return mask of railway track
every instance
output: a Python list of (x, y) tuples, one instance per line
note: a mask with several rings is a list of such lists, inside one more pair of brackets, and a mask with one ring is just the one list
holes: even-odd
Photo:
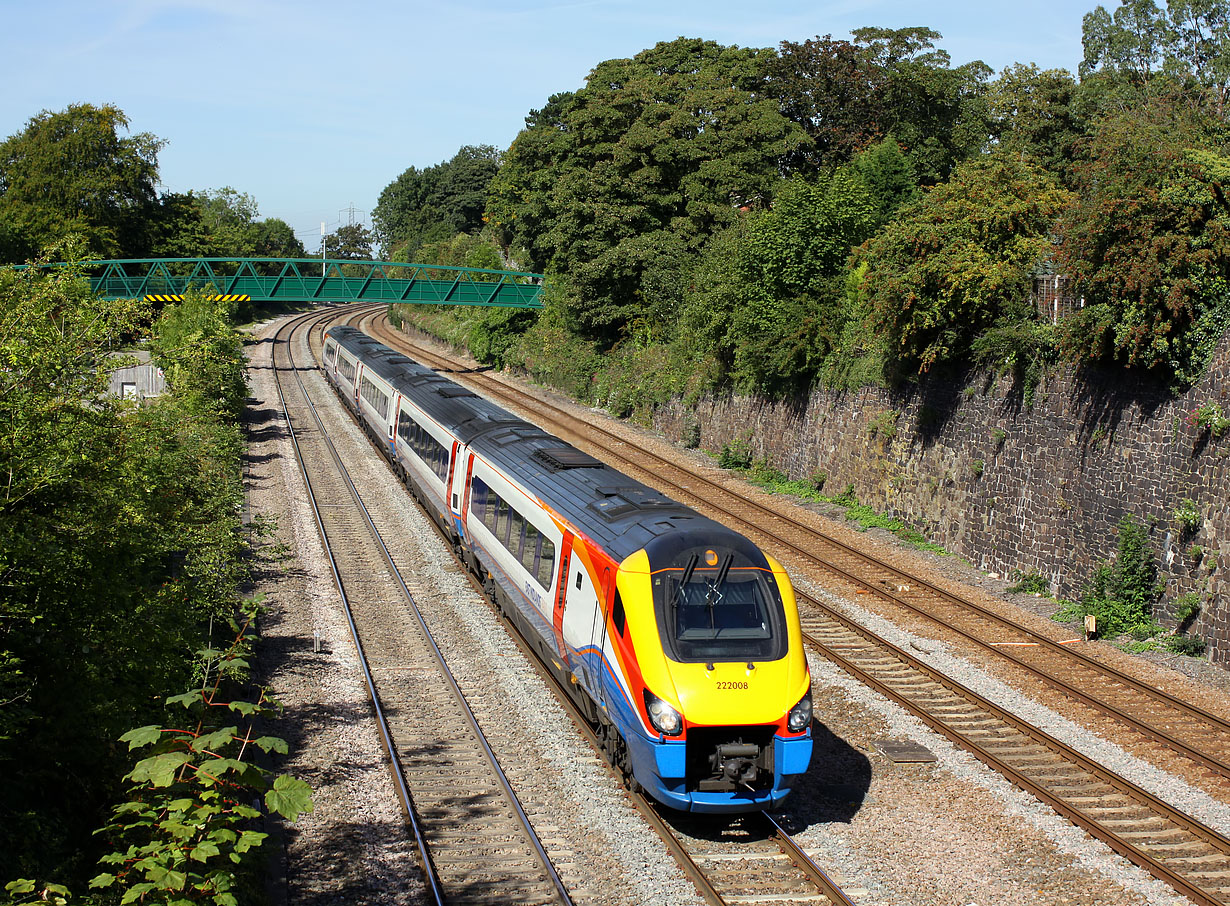
[(439, 651), (332, 440), (340, 418), (350, 417), (334, 405), (318, 409), (302, 373), (316, 370), (308, 349), (311, 327), (336, 315), (313, 314), (293, 319), (280, 328), (274, 340), (273, 363), (283, 409), (321, 535), (351, 629), (401, 802), (418, 844), (425, 877), (437, 904), (522, 903), (526, 904), (571, 903), (570, 897), (546, 854)]
[[(695, 817), (666, 812), (644, 794), (634, 790), (628, 792), (638, 810), (666, 844), (683, 871), (708, 903), (719, 906), (753, 903), (763, 906), (778, 904), (831, 904), (835, 906), (854, 906), (837, 885), (771, 816), (760, 813), (742, 816), (732, 821), (715, 822), (710, 816)], [(557, 700), (569, 714), (577, 729), (599, 754), (603, 745), (584, 716), (578, 711), (568, 695), (558, 690), (553, 677), (542, 667), (535, 654), (510, 624), (507, 630), (525, 658), (548, 686), (557, 689)], [(485, 597), (483, 586), (470, 576), (475, 592)], [(345, 319), (351, 322), (362, 320), (362, 316), (354, 312)], [(618, 780), (618, 772), (608, 764), (608, 768)], [(498, 616), (499, 608), (492, 603), (492, 609)]]
[[(628, 792), (637, 809), (663, 840), (683, 872), (710, 906), (734, 906), (751, 903), (763, 906), (778, 904), (830, 904), (834, 906), (855, 906), (832, 879), (772, 816), (762, 812), (715, 821), (713, 816), (692, 816), (666, 811), (637, 789)], [(584, 716), (541, 665), (529, 646), (510, 624), (508, 632), (527, 661), (549, 687), (557, 689), (557, 700), (570, 716), (575, 727), (597, 752), (602, 752), (602, 742)], [(611, 775), (618, 777), (616, 769), (606, 762)], [(482, 586), (472, 579), (475, 590), (482, 594)]]
[[(583, 437), (568, 414), (542, 399), (475, 372), (466, 376), (492, 397), (539, 416), (544, 425), (586, 445), (599, 444), (606, 459), (703, 511), (716, 512), (720, 521), (741, 525), (748, 535), (800, 561), (817, 566), (849, 584), (963, 638), (992, 657), (1012, 663), (1040, 681), (1223, 778), (1230, 778), (1230, 720), (1180, 699), (967, 599), (901, 570), (756, 500), (741, 497), (735, 504), (724, 503), (734, 495), (715, 481), (644, 450), (643, 456), (654, 460), (651, 468), (627, 455), (627, 441), (595, 424), (588, 423)], [(387, 341), (406, 341), (405, 335), (376, 323), (371, 326)], [(415, 350), (444, 368), (456, 370), (457, 365), (417, 345)]]
[[(945, 735), (1146, 870), (1201, 904), (1230, 904), (1230, 840), (1006, 712), (811, 598), (803, 618), (808, 644), (853, 675), (902, 704)], [(783, 537), (782, 522), (796, 535), (817, 533), (758, 503), (727, 505), (721, 502), (729, 493), (713, 482), (660, 458), (650, 469), (627, 456), (627, 441), (591, 424), (584, 440), (599, 435), (600, 456), (678, 498), (719, 513), (725, 522), (745, 525), (747, 533), (785, 547), (861, 588), (895, 602), (906, 601), (918, 613), (917, 598), (927, 593), (958, 609), (962, 599), (872, 558), (860, 565), (858, 552), (821, 534), (813, 540), (837, 552), (814, 554), (801, 541)], [(1151, 688), (1088, 657), (1039, 636), (1038, 648), (1052, 652), (1058, 662), (1025, 667), (1079, 700), (1115, 718), (1149, 738), (1227, 777), (1225, 720)], [(536, 414), (536, 419), (566, 437), (579, 438), (570, 418), (541, 400), (478, 374), (470, 374), (472, 382), (491, 397)], [(412, 353), (434, 367), (456, 370), (456, 365), (416, 346)], [(970, 602), (978, 618), (995, 627), (1002, 641), (1005, 620)], [(1143, 709), (1130, 700), (1138, 687), (1148, 703)], [(1081, 671), (1072, 683), (1060, 678), (1064, 670)], [(405, 348), (411, 346), (401, 334), (385, 335)], [(1024, 628), (1014, 628), (1029, 639), (1037, 635)], [(757, 519), (749, 521), (745, 509), (753, 509)], [(961, 629), (974, 640), (976, 630)], [(997, 655), (1005, 652), (984, 642)]]

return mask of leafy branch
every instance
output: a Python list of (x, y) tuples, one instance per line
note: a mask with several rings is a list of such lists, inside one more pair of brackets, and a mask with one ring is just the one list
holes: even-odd
[(182, 706), (192, 719), (187, 727), (143, 726), (122, 735), (130, 750), (144, 749), (148, 752), (125, 778), (130, 786), (130, 798), (115, 809), (112, 822), (97, 832), (112, 841), (116, 849), (99, 861), (109, 869), (92, 879), (90, 887), (122, 891), (121, 904), (154, 900), (171, 904), (202, 902), (236, 906), (239, 872), (268, 835), (252, 828), (262, 812), (251, 803), (262, 797), (266, 810), (292, 821), (313, 809), (309, 785), (288, 775), (278, 775), (250, 760), (252, 747), (266, 754), (288, 752), (282, 738), (255, 735), (255, 721), (275, 713), (278, 704), (260, 689), (255, 702), (228, 698), (227, 690), (247, 675), (253, 622), (261, 608), (250, 600), (231, 624), (236, 636), (227, 650), (202, 649), (202, 687), (167, 699), (167, 706)]

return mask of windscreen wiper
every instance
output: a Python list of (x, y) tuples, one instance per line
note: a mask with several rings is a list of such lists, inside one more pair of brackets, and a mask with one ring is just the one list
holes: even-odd
[(675, 632), (678, 632), (677, 622), (674, 617), (679, 599), (682, 595), (682, 591), (690, 579), (699, 559), (697, 554), (693, 553), (687, 563), (678, 585), (674, 591), (670, 603), (670, 608), (672, 617), (672, 621), (676, 626)]
[(710, 622), (710, 631), (715, 632), (715, 614), (714, 609), (717, 602), (722, 596), (719, 590), (724, 582), (733, 560), (733, 553), (728, 553), (722, 562), (715, 578), (709, 585), (706, 597), (706, 601)]

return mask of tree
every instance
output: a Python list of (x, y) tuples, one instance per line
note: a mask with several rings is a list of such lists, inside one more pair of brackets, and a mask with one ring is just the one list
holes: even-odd
[(333, 233), (324, 237), (325, 256), (330, 259), (351, 259), (370, 260), (372, 256), (372, 247), (373, 235), (363, 225), (354, 223), (341, 226)]
[(766, 63), (767, 92), (779, 101), (783, 114), (803, 127), (812, 142), (788, 154), (787, 165), (793, 171), (809, 173), (846, 163), (857, 153), (882, 136), (883, 123), (882, 96), (887, 79), (887, 72), (875, 63), (864, 49), (848, 41), (834, 39), (828, 35), (800, 42), (781, 41), (777, 55)]
[(779, 100), (783, 114), (802, 126), (812, 142), (791, 151), (785, 161), (792, 170), (806, 174), (849, 162), (856, 154), (893, 133), (915, 172), (926, 185), (944, 180), (956, 163), (982, 150), (987, 141), (989, 124), (981, 96), (991, 70), (977, 61), (952, 69), (948, 53), (934, 48), (941, 35), (930, 28), (914, 27), (901, 29), (865, 28), (853, 30), (853, 43), (818, 37), (802, 43), (782, 42), (778, 55), (766, 63), (767, 84), (760, 90)]
[(894, 135), (890, 134), (882, 141), (868, 148), (855, 157), (851, 166), (869, 192), (875, 206), (877, 227), (886, 224), (900, 207), (918, 197), (919, 189), (914, 171), (907, 158), (902, 152)]
[(392, 260), (395, 251), (401, 260), (414, 261), (418, 251), (425, 243), (449, 239), (459, 233), (472, 233), (482, 228), (487, 188), (500, 166), (501, 155), (492, 145), (463, 146), (451, 160), (422, 170), (411, 166), (383, 190), (373, 214), (376, 235)]
[(925, 371), (936, 364), (966, 355), (974, 339), (989, 328), (1029, 321), (1037, 317), (1029, 301), (1031, 268), (1051, 254), (1051, 230), (1070, 197), (1047, 174), (1015, 155), (999, 152), (963, 163), (950, 179), (907, 208), (859, 253), (868, 266), (862, 284), (870, 309), (871, 327), (887, 337), (892, 355), (904, 368)]
[(1084, 59), (1079, 70), (1103, 112), (1113, 109), (1124, 110), (1143, 100), (1183, 96), (1198, 103), (1218, 119), (1225, 118), (1227, 94), (1230, 90), (1230, 8), (1224, 0), (1168, 0), (1164, 9), (1151, 0), (1123, 0), (1112, 14), (1099, 5), (1083, 19)]
[(1001, 148), (1029, 159), (1066, 182), (1075, 153), (1076, 142), (1085, 134), (1085, 122), (1078, 109), (1077, 96), (1079, 88), (1074, 77), (1065, 70), (1041, 70), (1034, 64), (1018, 64), (1006, 68), (988, 88), (986, 98), (996, 140)]
[(751, 213), (714, 240), (698, 268), (684, 332), (708, 337), (711, 348), (728, 367), (734, 386), (775, 396), (808, 391), (842, 329), (844, 268), (851, 249), (869, 236), (876, 225), (876, 203), (857, 175), (846, 168), (812, 184), (797, 178), (782, 184), (769, 211)]
[(261, 257), (304, 258), (308, 254), (288, 224), (279, 219), (258, 220), (259, 212), (255, 198), (230, 187), (212, 191), (164, 194), (160, 199), (159, 209), (150, 222), (151, 254), (155, 257), (191, 258), (196, 257), (242, 258)]
[(1158, 99), (1128, 111), (1112, 113), (1100, 120), (1085, 146), (1076, 170), (1080, 196), (1058, 225), (1061, 238), (1056, 257), (1058, 269), (1075, 280), (1075, 289), (1087, 300), (1084, 309), (1063, 322), (1062, 349), (1074, 361), (1102, 361), (1170, 373), (1181, 385), (1199, 377), (1230, 315), (1227, 275), (1230, 271), (1230, 214), (1223, 185), (1226, 149), (1216, 134), (1195, 112)]
[(852, 31), (856, 44), (862, 47), (872, 65), (883, 73), (877, 106), (880, 112), (878, 136), (895, 135), (922, 184), (931, 185), (947, 179), (954, 166), (985, 149), (991, 132), (983, 93), (992, 70), (979, 60), (952, 69), (948, 52), (935, 48), (935, 43), (943, 36), (931, 29), (922, 27), (895, 29), (867, 27)]
[(144, 225), (156, 209), (157, 154), (165, 142), (146, 132), (121, 138), (130, 121), (118, 107), (80, 104), (55, 114), (46, 110), (29, 120), (24, 131), (0, 143), (0, 218), (20, 239), (19, 248), (35, 253), (74, 232), (83, 236), (91, 252), (101, 257), (139, 257), (145, 246)]
[(702, 40), (679, 38), (626, 59), (600, 62), (581, 91), (552, 99), (547, 109), (533, 115), (506, 155), (506, 164), (491, 186), (487, 211), (511, 245), (530, 250), (531, 260), (550, 269), (568, 284), (565, 306), (576, 328), (606, 344), (614, 343), (647, 308), (644, 276), (660, 266), (659, 248), (699, 249), (711, 234), (736, 220), (739, 209), (763, 205), (770, 199), (784, 155), (807, 140), (801, 130), (781, 115), (776, 102), (759, 94), (768, 51), (723, 46)]
[[(61, 876), (89, 867), (92, 829), (100, 824), (125, 761), (113, 744), (122, 732), (161, 714), (160, 698), (187, 685), (193, 669), (188, 654), (198, 645), (210, 617), (225, 617), (236, 599), (242, 568), (239, 522), (243, 493), (238, 465), (244, 437), (231, 415), (243, 401), (241, 344), (234, 329), (197, 293), (187, 305), (206, 307), (203, 316), (164, 313), (165, 336), (157, 352), (173, 377), (172, 393), (137, 408), (105, 395), (109, 354), (148, 324), (148, 312), (138, 301), (106, 301), (91, 295), (78, 265), (59, 270), (0, 271), (0, 469), (6, 477), (0, 504), (0, 722), (0, 875)], [(56, 250), (54, 255), (73, 261), (74, 249)]]

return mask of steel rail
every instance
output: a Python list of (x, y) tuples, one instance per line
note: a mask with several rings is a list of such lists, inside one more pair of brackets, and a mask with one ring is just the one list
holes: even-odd
[[(697, 888), (702, 897), (712, 906), (730, 906), (728, 902), (712, 883), (706, 873), (696, 862), (649, 797), (640, 791), (627, 790), (633, 805), (658, 834), (676, 860), (684, 874)], [(546, 670), (514, 624), (504, 621), (509, 636), (538, 675), (556, 691), (556, 699), (568, 714), (577, 730), (589, 743), (612, 776), (621, 777), (620, 772), (605, 758), (601, 741), (586, 718), (551, 673)], [(771, 835), (791, 862), (836, 906), (855, 906), (838, 886), (806, 853), (780, 824), (766, 813), (761, 813), (772, 829)], [(482, 585), (464, 564), (458, 561), (475, 591), (487, 601), (498, 619), (500, 611), (490, 601)], [(430, 523), (455, 557), (455, 552), (433, 518)], [(367, 315), (358, 314), (351, 321), (360, 320)]]
[[(325, 528), (322, 516), (284, 395), (277, 365), (278, 342), (286, 342), (289, 351), (290, 336), (305, 323), (315, 320), (326, 321), (332, 316), (309, 313), (290, 320), (276, 331), (271, 358), (280, 404), (316, 523), (350, 630), (369, 698), (402, 810), (411, 828), (432, 900), (438, 906), (444, 906), (446, 901), (434, 863), (427, 848), (425, 835), (404, 777), (404, 768), (392, 740), (391, 732), (364, 651), (336, 559)], [(280, 339), (285, 331), (289, 331), (285, 340)]]
[[(937, 731), (1016, 784), (1048, 804), (1065, 817), (1105, 843), (1118, 853), (1203, 906), (1225, 906), (1226, 900), (1214, 897), (1143, 850), (1124, 839), (1098, 821), (960, 732), (813, 636), (805, 633), (807, 641), (827, 658), (863, 683), (873, 688), (911, 712)], [(1230, 839), (1174, 808), (1157, 797), (1098, 764), (1064, 743), (1010, 713), (904, 651), (850, 621), (842, 620), (845, 625), (880, 648), (885, 649), (912, 668), (1030, 737), (1066, 760), (1106, 783), (1230, 857)]]
[[(1008, 649), (996, 646), (975, 634), (944, 620), (874, 581), (853, 572), (807, 548), (793, 542), (769, 528), (754, 524), (714, 499), (729, 492), (718, 483), (694, 471), (688, 477), (719, 494), (709, 495), (671, 482), (672, 487), (724, 516), (749, 526), (750, 530), (878, 597), (903, 608), (967, 639), (982, 649), (998, 655), (1078, 701), (1131, 727), (1137, 732), (1230, 779), (1230, 765), (1109, 702), (1087, 692), (1054, 673), (1037, 666)], [(1213, 727), (1230, 734), (1230, 721), (1146, 683), (1000, 615), (984, 607), (898, 569), (872, 555), (864, 553), (818, 529), (797, 522), (756, 500), (741, 496), (740, 502), (777, 521), (808, 533), (852, 557), (888, 572), (905, 583), (923, 588), (955, 606), (966, 608), (1005, 628), (1021, 634), (1062, 658), (1074, 660), (1104, 677)], [(530, 396), (480, 375), (469, 375), (495, 395), (514, 400)], [(600, 425), (588, 421), (587, 427), (621, 446), (627, 441)], [(609, 456), (632, 462), (615, 448), (605, 448)], [(557, 409), (544, 401), (534, 398), (536, 406)], [(675, 465), (657, 456), (667, 466)], [(428, 355), (445, 362), (442, 356)], [(654, 473), (658, 480), (663, 480), (660, 473)], [(555, 421), (569, 430), (563, 421)]]
[(801, 869), (835, 906), (855, 906), (841, 889), (829, 876), (798, 844), (793, 838), (769, 812), (762, 812), (761, 816), (770, 826), (776, 840), (790, 859)]
[[(496, 777), (507, 800), (511, 804), (530, 843), (553, 885), (561, 903), (570, 906), (572, 901), (567, 889), (541, 843), (511, 784), (499, 763), (465, 697), (436, 642), (417, 604), (370, 514), (341, 457), (326, 431), (315, 404), (307, 393), (300, 370), (295, 369), (296, 379), (302, 388), (315, 422), (341, 476), (407, 602), (430, 647), (431, 653), (465, 717)], [(352, 621), (352, 629), (358, 644), (358, 637)], [(350, 620), (349, 604), (346, 612)], [(364, 655), (360, 646), (360, 659)]]
[[(900, 703), (931, 726), (1034, 795), (1138, 865), (1198, 902), (1210, 906), (1224, 906), (1225, 901), (1213, 898), (1162, 863), (1045, 788), (913, 703), (811, 635), (805, 635), (808, 643), (861, 681)], [(1033, 739), (1067, 760), (1178, 826), (1199, 837), (1215, 849), (1230, 855), (1230, 839), (1175, 809), (1148, 792), (1102, 767), (1070, 747), (1009, 713), (850, 620), (815, 601), (826, 614), (875, 644), (887, 648), (912, 667)], [(515, 398), (516, 392), (495, 383), (496, 395)], [(741, 517), (707, 499), (706, 503), (736, 519)], [(780, 519), (784, 518), (754, 501), (748, 502)], [(1114, 670), (1089, 659), (1101, 671), (1114, 674)], [(867, 582), (851, 577), (859, 587), (869, 587)], [(624, 442), (604, 429), (597, 428), (599, 432)], [(720, 486), (701, 477), (702, 481), (719, 490)], [(613, 450), (614, 457), (628, 461), (626, 457)], [(1198, 708), (1192, 708), (1196, 714), (1206, 713)], [(686, 488), (688, 494), (696, 496), (696, 492)], [(1186, 703), (1173, 699), (1181, 707)]]

